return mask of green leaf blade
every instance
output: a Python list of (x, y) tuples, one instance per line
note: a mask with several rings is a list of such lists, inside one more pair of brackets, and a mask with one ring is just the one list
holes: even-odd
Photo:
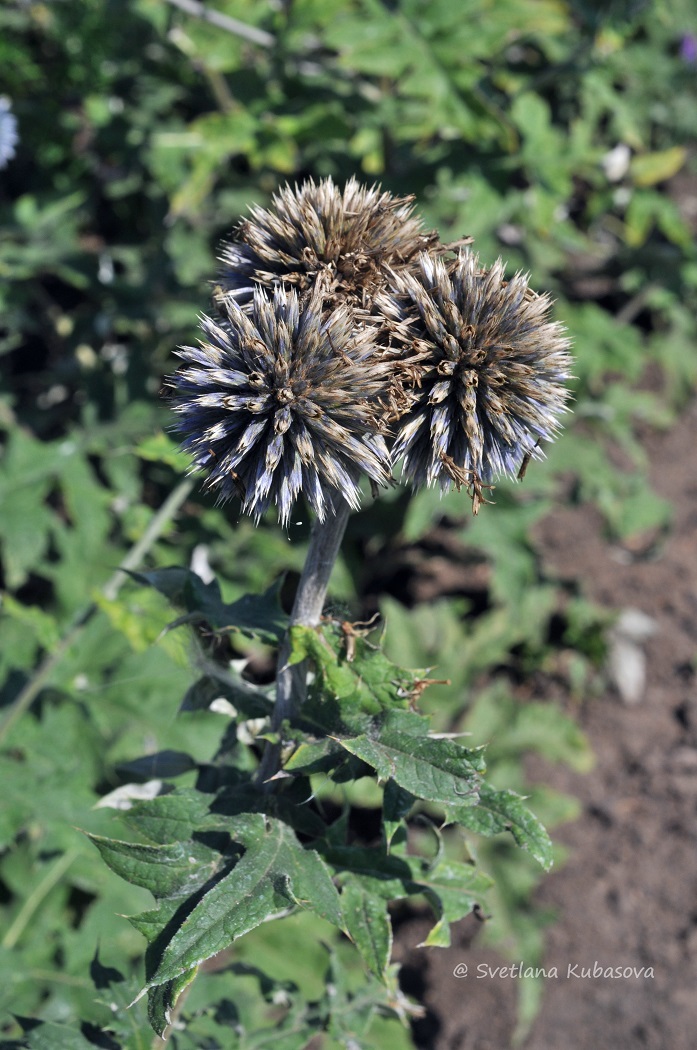
[(342, 912), (346, 930), (371, 972), (383, 980), (390, 961), (392, 942), (392, 927), (385, 900), (374, 894), (369, 886), (355, 875), (349, 873), (344, 880), (341, 894)]
[(463, 825), (480, 834), (489, 836), (502, 832), (509, 831), (519, 846), (529, 852), (547, 872), (551, 869), (553, 862), (553, 848), (548, 833), (534, 814), (524, 805), (522, 796), (511, 790), (498, 790), (487, 784), (482, 784), (479, 801), (475, 806), (448, 810), (449, 815)]
[(205, 621), (218, 632), (238, 632), (271, 644), (277, 643), (285, 634), (288, 618), (280, 606), (280, 580), (260, 595), (246, 594), (229, 604), (223, 601), (217, 581), (206, 583), (195, 573), (182, 567), (174, 566), (146, 572), (129, 572), (132, 578), (143, 585), (153, 587), (166, 597), (174, 605), (185, 609), (187, 615), (176, 622)]
[(143, 887), (159, 898), (177, 897), (192, 892), (205, 883), (215, 871), (220, 859), (220, 855), (199, 843), (174, 843), (156, 846), (136, 844), (110, 839), (95, 835), (88, 835), (109, 867), (128, 882)]
[(481, 773), (485, 770), (481, 752), (467, 750), (449, 740), (415, 736), (386, 725), (376, 740), (367, 734), (341, 740), (341, 746), (371, 766), (381, 780), (393, 779), (398, 785), (418, 798), (447, 806), (458, 803), (463, 806), (476, 803)]
[(261, 816), (255, 822), (254, 832), (249, 834), (245, 853), (232, 870), (203, 895), (164, 949), (149, 986), (164, 984), (219, 952), (235, 940), (273, 916), (281, 914), (297, 906), (309, 909), (340, 927), (342, 922), (339, 895), (324, 864), (314, 851), (304, 850), (289, 827), (276, 820), (265, 821)]
[(147, 801), (135, 804), (122, 814), (124, 822), (154, 843), (161, 845), (185, 842), (191, 838), (194, 832), (208, 816), (210, 800), (199, 791), (176, 790)]

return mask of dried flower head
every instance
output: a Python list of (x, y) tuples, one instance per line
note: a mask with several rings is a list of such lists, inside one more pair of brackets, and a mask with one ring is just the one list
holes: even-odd
[(530, 456), (541, 457), (538, 441), (555, 437), (568, 395), (564, 384), (570, 377), (569, 341), (562, 326), (549, 320), (550, 297), (533, 293), (521, 273), (506, 283), (500, 259), (490, 270), (481, 270), (476, 254), (463, 250), (452, 264), (426, 254), (420, 257), (418, 270), (393, 276), (393, 294), (382, 301), (383, 308), (398, 322), (413, 318), (411, 329), (413, 359), (405, 362), (413, 378), (407, 392), (413, 402), (401, 420), (393, 456), (404, 460), (404, 475), (417, 486), (439, 484), (443, 490), (462, 483), (471, 487), (475, 512), (482, 499), (482, 485), (503, 474), (515, 475)]
[(172, 379), (179, 430), (196, 467), (208, 471), (206, 487), (218, 493), (221, 503), (239, 495), (244, 510), (258, 519), (272, 503), (277, 505), (281, 522), (287, 524), (295, 499), (302, 493), (321, 521), (333, 506), (332, 495), (339, 492), (354, 509), (359, 505), (359, 479), (364, 473), (376, 484), (386, 484), (390, 477), (390, 459), (377, 417), (386, 382), (386, 368), (376, 356), (371, 331), (357, 327), (347, 307), (325, 312), (320, 291), (313, 292), (300, 310), (297, 292), (278, 287), (271, 296), (257, 287), (250, 309), (244, 311), (232, 296), (220, 301), (221, 317), (216, 321), (206, 317), (201, 320), (205, 339), (198, 348), (187, 347), (178, 352), (185, 364)]
[(287, 186), (275, 195), (270, 210), (254, 207), (250, 218), (239, 226), (234, 240), (224, 247), (221, 259), (223, 267), (219, 275), (219, 292), (231, 294), (241, 305), (251, 304), (255, 286), (271, 289), (280, 284), (295, 287), (301, 299), (311, 289), (319, 285), (330, 303), (344, 299), (355, 306), (367, 307), (377, 291), (385, 285), (388, 266), (397, 272), (438, 241), (436, 233), (424, 233), (421, 221), (413, 215), (412, 197), (397, 198), (375, 186), (368, 188), (351, 178), (342, 193), (329, 177), (316, 184), (311, 179), (293, 188)]

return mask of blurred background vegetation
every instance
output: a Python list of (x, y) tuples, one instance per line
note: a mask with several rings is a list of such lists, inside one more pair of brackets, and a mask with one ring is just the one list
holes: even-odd
[[(309, 176), (378, 181), (395, 194), (414, 194), (426, 224), (448, 241), (472, 234), (484, 264), (500, 255), (557, 298), (557, 315), (571, 330), (577, 359), (573, 417), (543, 464), (531, 464), (524, 484), (497, 486), (495, 502), (472, 521), (465, 496), (394, 491), (353, 518), (333, 592), (358, 619), (379, 607), (387, 617), (386, 645), (392, 658), (451, 680), (423, 698), (439, 729), (466, 727), (491, 746), (497, 786), (521, 788), (525, 748), (588, 769), (588, 747), (557, 704), (515, 699), (514, 685), (544, 674), (548, 698), (592, 695), (602, 665), (604, 616), (585, 602), (579, 587), (543, 576), (529, 530), (560, 502), (594, 501), (618, 544), (649, 545), (670, 525), (670, 506), (650, 491), (640, 438), (647, 427), (667, 427), (693, 389), (696, 370), (697, 16), (691, 0), (569, 0), (215, 0), (216, 25), (188, 0), (6, 0), (0, 9), (0, 87), (18, 121), (19, 144), (0, 174), (1, 501), (0, 814), (0, 1009), (60, 1021), (97, 1016), (89, 965), (98, 943), (107, 962), (128, 971), (142, 952), (142, 939), (119, 915), (147, 906), (146, 896), (110, 874), (75, 826), (113, 834), (111, 818), (92, 808), (99, 795), (136, 776), (128, 762), (144, 752), (190, 749), (203, 762), (216, 747), (220, 722), (203, 711), (175, 716), (183, 684), (195, 677), (185, 640), (159, 632), (172, 616), (154, 593), (105, 586), (128, 552), (146, 537), (148, 565), (190, 564), (221, 573), (231, 598), (301, 566), (309, 516), (301, 511), (286, 536), (271, 519), (259, 527), (179, 485), (186, 464), (167, 435), (168, 411), (159, 394), (177, 345), (195, 340), (198, 313), (207, 308), (218, 246), (252, 203), (266, 204), (279, 184)], [(500, 880), (497, 939), (502, 948), (540, 956), (541, 919), (522, 907), (535, 877), (518, 866), (513, 878), (503, 844), (483, 858)], [(574, 814), (573, 801), (528, 787), (540, 816), (550, 824)], [(418, 592), (413, 565), (446, 565), (431, 593)], [(154, 517), (173, 490), (180, 505)]]

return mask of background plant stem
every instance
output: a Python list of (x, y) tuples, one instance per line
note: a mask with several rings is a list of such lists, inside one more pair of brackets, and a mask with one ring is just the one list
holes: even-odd
[[(78, 613), (53, 652), (47, 654), (32, 676), (9, 707), (0, 725), (0, 743), (4, 743), (13, 726), (29, 708), (66, 653), (98, 610), (97, 604), (92, 602)], [(190, 493), (194, 482), (187, 478), (177, 486), (154, 515), (138, 542), (132, 548), (104, 587), (102, 593), (110, 601), (114, 600), (127, 577), (126, 573), (137, 568), (144, 557), (157, 540), (168, 523), (177, 512)]]

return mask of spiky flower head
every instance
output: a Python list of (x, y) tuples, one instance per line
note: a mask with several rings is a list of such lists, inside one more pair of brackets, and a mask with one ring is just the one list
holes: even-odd
[(506, 283), (501, 260), (488, 270), (481, 269), (477, 256), (466, 249), (451, 263), (427, 254), (421, 255), (417, 271), (393, 275), (393, 294), (383, 301), (383, 307), (397, 322), (413, 318), (410, 330), (413, 355), (411, 389), (406, 390), (412, 404), (401, 420), (393, 453), (394, 460), (403, 457), (404, 475), (417, 486), (438, 484), (445, 490), (463, 484), (471, 486), (475, 512), (481, 499), (481, 485), (501, 475), (516, 475), (527, 456), (541, 456), (537, 442), (555, 437), (568, 395), (565, 384), (570, 377), (569, 341), (562, 326), (550, 320), (551, 298), (532, 292), (524, 275), (518, 274)]
[(388, 267), (398, 272), (438, 240), (436, 233), (425, 233), (420, 219), (413, 215), (412, 197), (394, 197), (377, 186), (366, 187), (351, 178), (342, 192), (329, 177), (316, 183), (312, 179), (292, 188), (287, 186), (274, 195), (271, 209), (253, 208), (250, 217), (239, 226), (234, 240), (225, 246), (221, 257), (222, 267), (218, 277), (220, 293), (232, 295), (242, 306), (251, 303), (256, 285), (271, 289), (279, 285), (295, 287), (301, 299), (315, 286), (321, 287), (329, 303), (345, 300), (355, 306), (365, 307), (385, 284)]
[(239, 495), (244, 510), (257, 519), (274, 503), (282, 523), (287, 524), (295, 500), (302, 493), (321, 521), (334, 506), (333, 496), (340, 493), (354, 509), (360, 504), (359, 479), (364, 474), (376, 484), (386, 484), (390, 476), (390, 457), (380, 430), (380, 398), (386, 386), (386, 367), (377, 357), (372, 331), (357, 327), (346, 306), (327, 313), (320, 291), (314, 291), (300, 310), (297, 292), (277, 287), (272, 296), (257, 287), (249, 310), (243, 310), (232, 296), (220, 302), (220, 319), (202, 318), (204, 337), (198, 348), (187, 347), (178, 352), (185, 364), (171, 379), (184, 447), (193, 456), (195, 467), (208, 471), (206, 486), (218, 494), (220, 503)]

